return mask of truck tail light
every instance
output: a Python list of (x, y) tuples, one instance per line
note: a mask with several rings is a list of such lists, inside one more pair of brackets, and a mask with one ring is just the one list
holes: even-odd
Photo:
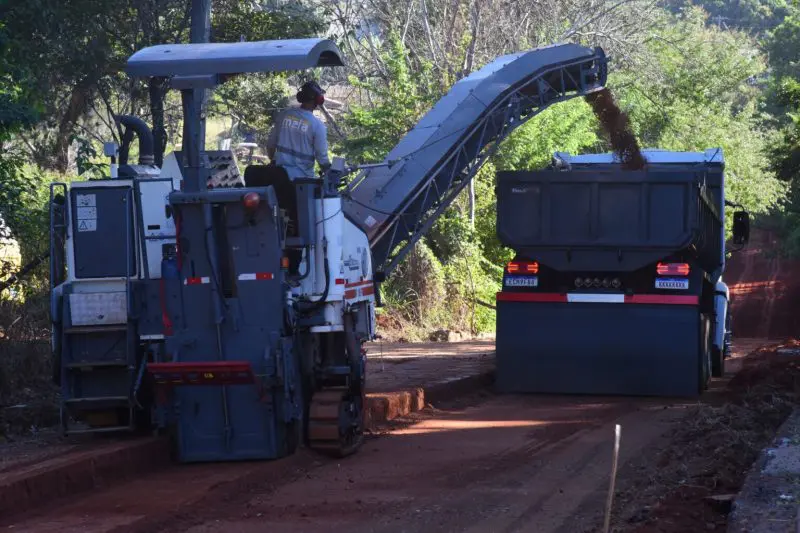
[(513, 261), (508, 263), (506, 267), (506, 271), (510, 274), (538, 274), (539, 268), (538, 262), (518, 261)]
[(690, 272), (690, 265), (686, 263), (660, 263), (660, 261), (657, 265), (657, 274), (660, 276), (688, 276)]

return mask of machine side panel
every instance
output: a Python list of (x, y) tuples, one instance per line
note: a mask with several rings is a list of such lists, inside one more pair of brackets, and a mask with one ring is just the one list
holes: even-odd
[[(182, 362), (240, 361), (249, 363), (258, 381), (251, 384), (228, 386), (179, 387), (176, 391), (181, 461), (198, 461), (273, 458), (279, 456), (278, 443), (283, 442), (281, 419), (286, 411), (282, 391), (287, 383), (296, 381), (294, 370), (281, 356), (284, 302), (280, 264), (282, 252), (277, 229), (268, 206), (263, 203), (253, 217), (246, 216), (240, 203), (228, 202), (214, 205), (214, 226), (218, 241), (226, 245), (219, 247), (219, 270), (213, 273), (209, 265), (202, 204), (183, 204), (179, 206), (183, 248), (181, 280), (168, 280), (170, 317), (175, 327), (175, 335), (167, 338), (167, 351), (172, 360)], [(221, 316), (217, 318), (212, 287), (222, 296)]]
[(146, 256), (147, 264), (142, 266), (146, 269), (148, 277), (157, 279), (161, 277), (162, 248), (166, 244), (175, 245), (175, 226), (173, 218), (167, 216), (166, 208), (168, 203), (168, 196), (173, 190), (172, 180), (160, 179), (158, 180), (142, 180), (138, 182), (139, 194), (139, 200), (141, 207), (144, 243), (146, 253), (142, 256), (142, 264)]
[(130, 203), (131, 195), (131, 187), (84, 187), (70, 189), (70, 195), (74, 246), (75, 268), (75, 278), (126, 277), (126, 257), (129, 257), (129, 273), (133, 276), (137, 273), (135, 247), (134, 218)]

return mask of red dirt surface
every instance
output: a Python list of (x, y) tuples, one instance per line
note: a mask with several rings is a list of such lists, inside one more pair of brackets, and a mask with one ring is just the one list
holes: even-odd
[(669, 533), (702, 531), (723, 532), (727, 530), (727, 505), (709, 502), (712, 496), (735, 495), (741, 488), (747, 473), (762, 448), (768, 444), (780, 425), (791, 412), (800, 397), (800, 359), (777, 354), (775, 347), (762, 349), (744, 360), (743, 369), (734, 376), (712, 401), (707, 397), (674, 432), (666, 445), (645, 454), (623, 472), (624, 486), (619, 497), (621, 504), (617, 509), (618, 531), (633, 533)]
[[(590, 530), (601, 521), (610, 464), (614, 422), (623, 425), (622, 465), (646, 454), (685, 417), (696, 403), (657, 399), (547, 396), (495, 396), (487, 392), (440, 405), (413, 415), (367, 443), (357, 455), (335, 462), (304, 451), (286, 460), (266, 463), (178, 466), (48, 509), (12, 526), (21, 531), (155, 532), (160, 531), (307, 532), (485, 531), (575, 533)], [(736, 353), (749, 349), (753, 343), (741, 343)], [(725, 380), (717, 380), (714, 388), (724, 385)]]
[[(63, 439), (53, 430), (37, 437), (0, 444), (0, 519), (12, 514), (16, 515), (66, 495), (72, 496), (119, 483), (123, 479), (161, 469), (169, 463), (168, 440), (140, 439), (122, 436), (103, 435), (99, 436), (83, 435)], [(491, 381), (493, 369), (493, 343), (485, 341), (455, 343), (399, 344), (376, 344), (368, 346), (368, 399), (366, 417), (367, 426), (371, 431), (377, 425), (422, 409), (428, 404), (459, 395), (487, 386)], [(237, 482), (244, 474), (234, 469), (226, 479)], [(210, 480), (216, 473), (209, 473)]]

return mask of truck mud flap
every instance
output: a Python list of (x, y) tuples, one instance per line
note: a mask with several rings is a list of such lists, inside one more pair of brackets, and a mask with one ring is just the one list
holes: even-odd
[(497, 352), (496, 386), (499, 392), (616, 395), (669, 396), (697, 396), (699, 391), (700, 361), (700, 328), (699, 307), (690, 305), (677, 305), (601, 303), (567, 303), (498, 301), (496, 342)]

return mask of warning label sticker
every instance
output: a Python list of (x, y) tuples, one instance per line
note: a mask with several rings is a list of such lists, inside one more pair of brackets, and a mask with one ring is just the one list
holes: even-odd
[(78, 231), (80, 232), (97, 231), (97, 219), (87, 219), (85, 220), (78, 220)]
[(76, 195), (77, 211), (77, 230), (80, 232), (93, 232), (97, 230), (97, 217), (96, 194)]
[(97, 219), (97, 207), (77, 207), (77, 217), (79, 220), (84, 219)]
[(80, 194), (76, 196), (76, 203), (78, 207), (96, 207), (96, 194)]

